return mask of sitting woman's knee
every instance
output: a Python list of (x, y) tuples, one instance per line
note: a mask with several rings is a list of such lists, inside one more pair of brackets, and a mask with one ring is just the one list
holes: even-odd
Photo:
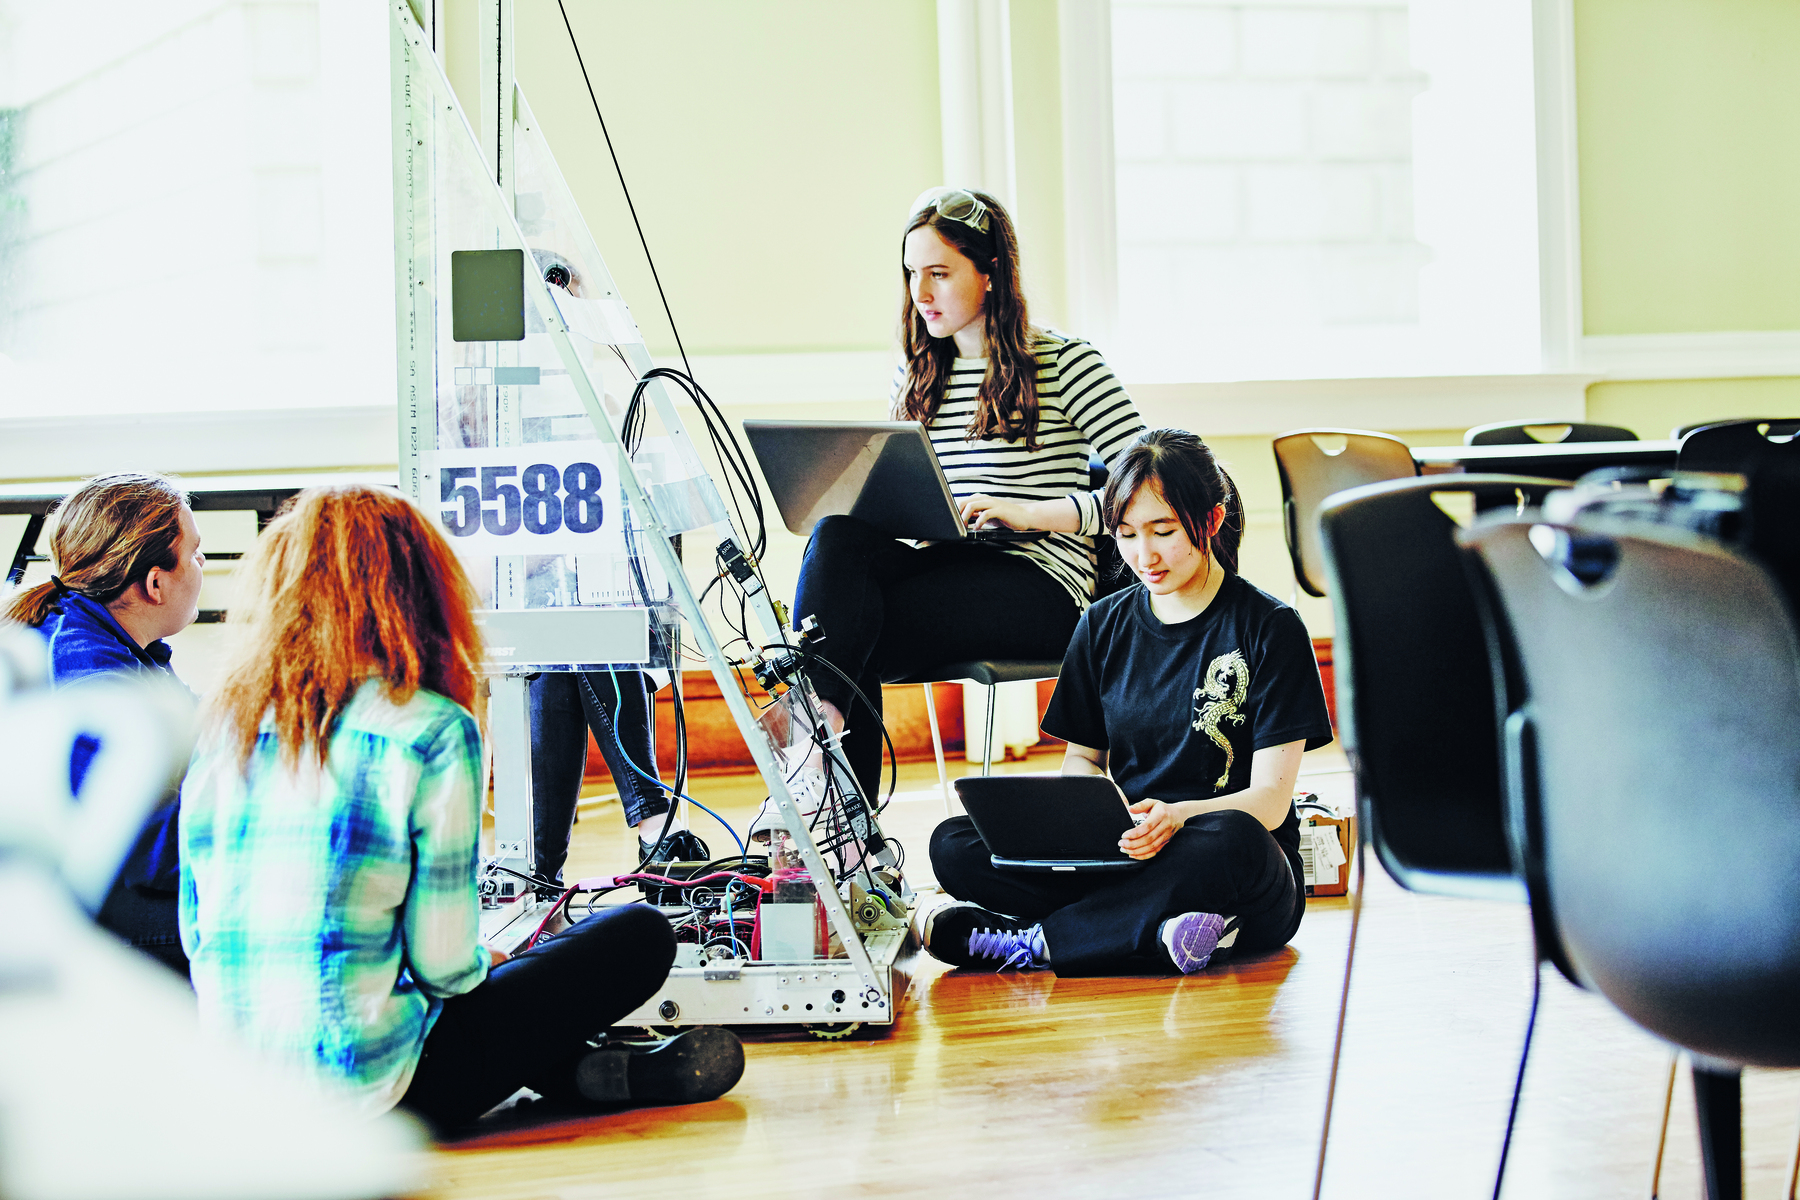
[(984, 864), (988, 858), (988, 850), (968, 817), (960, 816), (947, 819), (939, 823), (933, 831), (929, 847), (929, 855), (936, 877), (941, 881), (976, 854)]
[(808, 549), (809, 553), (834, 553), (841, 550), (865, 545), (872, 541), (886, 542), (892, 540), (892, 536), (884, 533), (862, 519), (842, 514), (835, 514), (822, 517), (813, 528)]
[(609, 925), (608, 933), (614, 941), (612, 949), (617, 953), (648, 965), (659, 966), (665, 973), (673, 964), (676, 951), (676, 939), (668, 919), (656, 909), (646, 904), (630, 904), (605, 914)]

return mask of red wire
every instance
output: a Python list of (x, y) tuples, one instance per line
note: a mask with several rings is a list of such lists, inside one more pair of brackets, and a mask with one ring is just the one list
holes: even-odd
[(528, 950), (534, 947), (542, 934), (559, 909), (567, 905), (577, 889), (572, 887), (563, 892), (556, 902), (552, 905), (550, 911), (538, 925), (530, 937), (521, 949)]

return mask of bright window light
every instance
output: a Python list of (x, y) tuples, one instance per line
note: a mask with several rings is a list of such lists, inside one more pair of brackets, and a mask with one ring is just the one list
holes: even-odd
[(1111, 355), (1131, 377), (1148, 382), (1523, 373), (1540, 369), (1531, 12), (1515, 0), (1186, 0), (1113, 0), (1113, 33), (1120, 326)]

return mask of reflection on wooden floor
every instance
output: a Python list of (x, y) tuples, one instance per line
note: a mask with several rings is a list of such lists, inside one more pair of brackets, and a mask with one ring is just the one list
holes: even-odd
[[(1228, 964), (1188, 978), (1059, 979), (1049, 973), (968, 974), (921, 957), (897, 1024), (835, 1044), (787, 1033), (749, 1037), (745, 1078), (725, 1099), (685, 1109), (644, 1110), (476, 1138), (435, 1154), (433, 1197), (584, 1199), (649, 1192), (695, 1196), (914, 1195), (1308, 1197), (1349, 923), (1347, 901), (1314, 900), (1294, 944), (1274, 956)], [(1489, 1193), (1530, 994), (1531, 943), (1522, 907), (1409, 896), (1375, 869), (1368, 891), (1325, 1192), (1328, 1197), (1486, 1197)], [(1606, 1005), (1550, 973), (1504, 1195), (1517, 1198), (1646, 1196), (1668, 1054)], [(1747, 1195), (1783, 1196), (1800, 1121), (1800, 1073), (1751, 1072), (1745, 1082)], [(927, 879), (926, 838), (943, 811), (931, 767), (903, 769), (901, 792), (883, 822), (910, 850), (914, 881)], [(579, 875), (617, 868), (629, 849), (615, 803), (585, 810), (570, 870)], [(1660, 1195), (1672, 1200), (1700, 1196), (1692, 1104), (1683, 1074)], [(763, 795), (755, 780), (697, 780), (695, 796), (742, 828)], [(1349, 795), (1341, 757), (1333, 747), (1308, 756), (1306, 785), (1333, 800)], [(694, 825), (716, 848), (728, 840), (699, 813)], [(1022, 768), (1053, 770), (1058, 759), (1039, 755)]]

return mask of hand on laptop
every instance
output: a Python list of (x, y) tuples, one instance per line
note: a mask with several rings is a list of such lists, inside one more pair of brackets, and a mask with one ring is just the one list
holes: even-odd
[(1007, 527), (1015, 530), (1078, 533), (1081, 528), (1081, 508), (1073, 496), (1027, 502), (1008, 500), (984, 494), (976, 494), (960, 501), (959, 508), (965, 526), (972, 529), (986, 525)]
[(1127, 806), (1138, 821), (1136, 827), (1122, 836), (1119, 843), (1120, 849), (1131, 858), (1142, 860), (1152, 858), (1185, 823), (1185, 819), (1175, 807), (1159, 800), (1145, 799)]
[(1015, 529), (1033, 529), (1025, 505), (1018, 502), (1005, 500), (977, 493), (963, 501), (960, 506), (961, 518), (967, 528), (974, 529), (989, 525), (1002, 525)]

